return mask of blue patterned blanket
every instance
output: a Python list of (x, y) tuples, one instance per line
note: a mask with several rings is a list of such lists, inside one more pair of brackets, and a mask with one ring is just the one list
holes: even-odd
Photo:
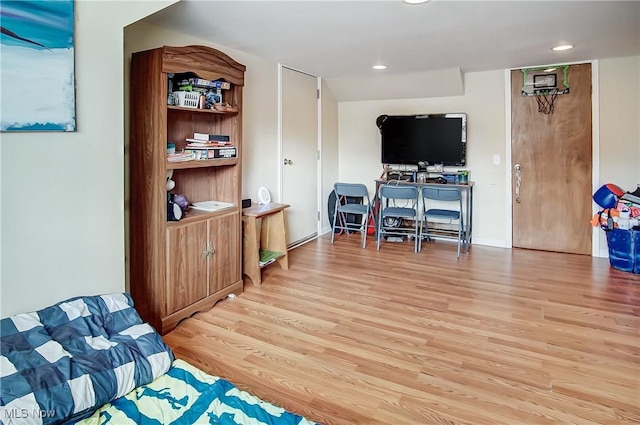
[(95, 412), (93, 416), (79, 423), (78, 425), (109, 425), (146, 424), (150, 425), (179, 424), (242, 424), (265, 425), (310, 425), (315, 424), (306, 419), (260, 399), (239, 389), (226, 380), (210, 375), (183, 361), (178, 358), (168, 372), (151, 383), (135, 389), (131, 393), (108, 404)]

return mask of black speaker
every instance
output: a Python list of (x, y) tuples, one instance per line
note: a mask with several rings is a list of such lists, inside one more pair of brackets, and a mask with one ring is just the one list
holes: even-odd
[(377, 117), (376, 121), (376, 125), (379, 129), (381, 132), (383, 123), (385, 122), (388, 117), (387, 115), (381, 115)]

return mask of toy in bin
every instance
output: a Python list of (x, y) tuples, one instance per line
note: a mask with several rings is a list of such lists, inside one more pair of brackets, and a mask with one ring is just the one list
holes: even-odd
[[(591, 222), (592, 226), (599, 226), (606, 230), (615, 228), (626, 229), (632, 229), (640, 226), (640, 203), (637, 202), (640, 198), (631, 192), (626, 192), (616, 185), (608, 183), (599, 188), (593, 195), (594, 201), (603, 209), (595, 214)], [(640, 187), (635, 191), (640, 193)]]
[(593, 195), (593, 199), (600, 207), (605, 208), (615, 208), (619, 198), (624, 195), (625, 192), (619, 187), (616, 185), (611, 183), (607, 183), (599, 188)]
[(595, 214), (591, 222), (594, 227), (599, 226), (605, 230), (610, 230), (616, 228), (626, 230), (630, 230), (636, 227), (640, 226), (640, 218), (631, 217), (629, 208), (620, 210), (613, 208), (607, 208)]

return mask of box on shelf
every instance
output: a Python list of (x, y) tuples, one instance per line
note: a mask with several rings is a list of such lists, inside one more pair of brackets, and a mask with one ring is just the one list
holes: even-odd
[(200, 78), (188, 78), (182, 80), (178, 82), (178, 86), (182, 89), (190, 91), (194, 88), (218, 89), (229, 90), (230, 88), (230, 83), (228, 82), (216, 80), (213, 81)]
[(610, 230), (606, 230), (607, 241), (609, 252), (609, 258), (611, 266), (617, 269), (628, 272), (640, 273), (640, 231), (615, 228)]
[(174, 101), (174, 105), (187, 108), (191, 108), (195, 109), (199, 108), (199, 103), (200, 93), (196, 92), (178, 91), (174, 91), (173, 94)]

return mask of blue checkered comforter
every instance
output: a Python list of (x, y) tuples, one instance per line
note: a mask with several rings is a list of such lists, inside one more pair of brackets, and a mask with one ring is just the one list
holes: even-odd
[(36, 312), (15, 315), (0, 321), (0, 424), (53, 424), (89, 416), (99, 407), (130, 392), (135, 388), (148, 383), (168, 371), (175, 357), (152, 327), (142, 321), (133, 307), (133, 302), (129, 294), (112, 294), (100, 296), (74, 298)]

